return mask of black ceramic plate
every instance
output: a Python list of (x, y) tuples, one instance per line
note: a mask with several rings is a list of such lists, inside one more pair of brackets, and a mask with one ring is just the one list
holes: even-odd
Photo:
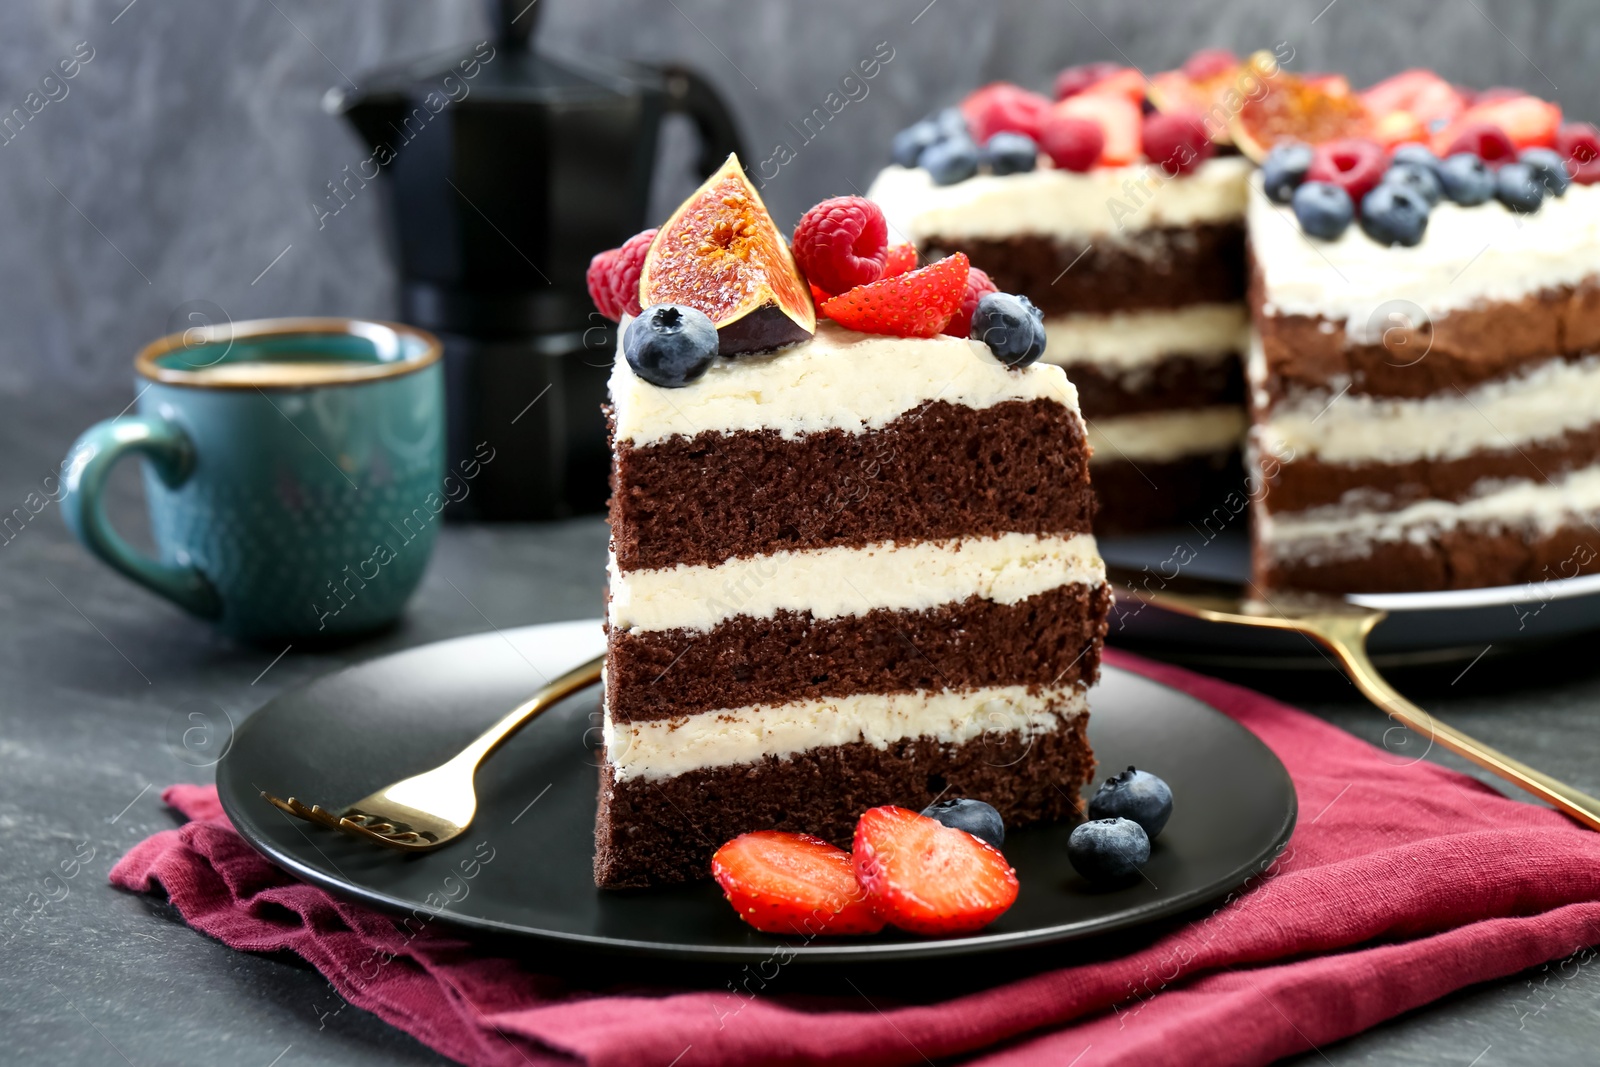
[[(1524, 645), (1556, 640), (1600, 627), (1600, 574), (1566, 577), (1552, 569), (1549, 579), (1522, 585), (1416, 593), (1350, 594), (1351, 601), (1390, 613), (1369, 638), (1368, 649), (1379, 666), (1401, 666), (1475, 659), (1492, 646), (1499, 653)], [(1111, 628), (1111, 641), (1181, 661), (1226, 665), (1329, 669), (1333, 662), (1305, 637), (1292, 633), (1212, 623), (1151, 609), (1118, 611)], [(1195, 577), (1244, 582), (1250, 579), (1249, 536), (1242, 530), (1229, 529), (1209, 535), (1199, 527), (1102, 538), (1099, 546), (1108, 563), (1170, 576), (1180, 570)]]
[[(276, 698), (245, 721), (217, 772), (221, 802), (245, 839), (295, 875), (339, 893), (399, 912), (442, 906), (438, 919), (476, 930), (629, 953), (709, 961), (765, 958), (786, 941), (753, 931), (738, 920), (712, 882), (650, 890), (599, 892), (592, 883), (592, 828), (597, 796), (598, 689), (574, 696), (530, 724), (479, 770), (479, 817), (465, 838), (434, 853), (401, 855), (291, 818), (260, 799), (261, 790), (336, 807), (439, 762), (547, 679), (591, 657), (603, 647), (597, 621), (527, 627), (431, 644), (348, 668)], [(1074, 873), (1065, 855), (1068, 824), (1022, 830), (1008, 836), (1004, 851), (1018, 871), (1022, 892), (1013, 908), (985, 931), (959, 939), (926, 939), (889, 931), (869, 938), (818, 940), (795, 948), (799, 961), (886, 960), (974, 953), (1077, 939), (1149, 922), (1216, 899), (1268, 864), (1294, 828), (1297, 795), (1282, 764), (1252, 733), (1186, 694), (1110, 668), (1091, 698), (1091, 738), (1104, 775), (1133, 763), (1161, 774), (1173, 788), (1176, 808), (1138, 884), (1112, 891), (1095, 891)]]

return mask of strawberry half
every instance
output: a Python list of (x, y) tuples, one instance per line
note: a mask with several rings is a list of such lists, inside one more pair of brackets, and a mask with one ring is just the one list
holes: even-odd
[(914, 245), (907, 243), (890, 245), (881, 277), (886, 278), (894, 277), (916, 269), (918, 261), (918, 255)]
[(866, 333), (928, 338), (939, 334), (961, 303), (970, 269), (967, 256), (956, 253), (926, 267), (857, 287), (826, 301), (820, 309), (824, 315), (847, 328)]
[(1015, 873), (1000, 852), (982, 840), (906, 809), (886, 804), (862, 814), (855, 831), (853, 859), (856, 879), (879, 915), (898, 928), (918, 934), (939, 935), (976, 931), (994, 921), (1012, 905), (1020, 889)]
[(741, 919), (758, 930), (769, 933), (808, 936), (876, 933), (884, 926), (855, 879), (850, 854), (812, 835), (771, 831), (745, 833), (722, 846), (711, 859), (712, 874)]

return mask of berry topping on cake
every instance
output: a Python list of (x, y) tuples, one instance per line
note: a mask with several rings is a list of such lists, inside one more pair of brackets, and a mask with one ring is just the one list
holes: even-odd
[(880, 916), (899, 929), (926, 935), (944, 935), (979, 930), (1003, 914), (1016, 899), (1020, 887), (1014, 871), (997, 849), (967, 832), (950, 828), (931, 818), (894, 806), (881, 806), (863, 813), (854, 832), (853, 856), (856, 878)]
[(624, 333), (622, 344), (624, 355), (630, 367), (642, 379), (663, 388), (680, 388), (701, 377), (711, 365), (718, 353), (718, 334), (710, 319), (700, 311), (680, 305), (656, 304), (644, 310), (632, 320)]
[(1395, 146), (1389, 156), (1391, 164), (1407, 164), (1422, 167), (1436, 173), (1441, 161), (1427, 145), (1419, 143), (1409, 143)]
[(970, 337), (972, 317), (981, 299), (988, 294), (996, 292), (997, 288), (985, 271), (974, 267), (969, 269), (965, 291), (960, 305), (943, 328), (942, 333), (960, 337)]
[(1121, 95), (1089, 92), (1078, 94), (1056, 104), (1051, 114), (1089, 120), (1098, 124), (1104, 139), (1098, 164), (1102, 166), (1125, 166), (1138, 158), (1141, 150), (1142, 113), (1140, 107)]
[(1025, 297), (997, 292), (982, 296), (972, 316), (970, 338), (984, 343), (1001, 363), (1014, 368), (1030, 365), (1044, 353), (1046, 341), (1041, 312)]
[(918, 262), (918, 256), (915, 246), (909, 243), (900, 243), (889, 246), (881, 277), (886, 278), (894, 277), (916, 269)]
[(638, 315), (640, 311), (640, 277), (644, 261), (657, 231), (650, 228), (631, 238), (619, 248), (605, 251), (593, 257), (586, 273), (588, 292), (598, 311), (607, 318), (618, 322), (625, 315)]
[(1529, 167), (1535, 177), (1545, 189), (1546, 195), (1559, 198), (1565, 195), (1572, 182), (1565, 158), (1554, 149), (1534, 147), (1523, 150), (1519, 156), (1519, 162)]
[(923, 152), (919, 159), (919, 166), (928, 171), (936, 185), (949, 185), (964, 181), (977, 173), (979, 165), (979, 150), (971, 139), (957, 136), (938, 141)]
[(1245, 155), (1259, 163), (1280, 140), (1295, 140), (1314, 145), (1337, 140), (1368, 136), (1372, 122), (1365, 106), (1342, 79), (1322, 79), (1294, 76), (1282, 70), (1270, 53), (1256, 53), (1247, 62), (1248, 70), (1266, 83), (1266, 91), (1246, 95), (1229, 124), (1233, 141)]
[(1338, 186), (1357, 202), (1378, 185), (1386, 169), (1385, 152), (1372, 141), (1356, 138), (1346, 138), (1315, 145), (1313, 159), (1306, 176), (1308, 181), (1324, 182)]
[(986, 143), (995, 133), (1016, 131), (1037, 140), (1043, 120), (1052, 103), (1043, 96), (1010, 83), (996, 82), (983, 87), (968, 95), (959, 106), (972, 138), (979, 143)]
[(1222, 75), (1230, 74), (1238, 67), (1239, 61), (1236, 55), (1227, 49), (1212, 48), (1195, 51), (1182, 65), (1180, 69), (1182, 74), (1193, 82), (1205, 82)]
[(1398, 184), (1382, 183), (1363, 197), (1360, 207), (1360, 222), (1363, 232), (1374, 241), (1385, 246), (1399, 245), (1410, 247), (1420, 243), (1427, 227), (1429, 208), (1428, 202), (1414, 190)]
[(824, 315), (847, 328), (867, 333), (926, 338), (938, 335), (959, 307), (965, 291), (970, 267), (966, 255), (957, 253), (925, 267), (851, 289), (826, 301), (820, 309)]
[(711, 860), (711, 873), (742, 920), (759, 931), (804, 936), (868, 934), (881, 930), (884, 924), (857, 883), (850, 854), (810, 834), (762, 831), (743, 834), (720, 847)]
[(1053, 111), (1045, 121), (1041, 136), (1041, 147), (1058, 169), (1076, 172), (1086, 172), (1099, 162), (1106, 138), (1099, 122), (1093, 119)]
[(801, 277), (788, 246), (735, 156), (731, 156), (674, 212), (651, 243), (639, 284), (641, 302), (680, 304), (703, 312), (717, 328), (723, 356), (770, 350), (809, 339), (815, 331), (815, 307), (806, 281)]
[(1173, 805), (1172, 794), (1169, 785), (1158, 776), (1129, 766), (1126, 770), (1106, 779), (1089, 803), (1088, 814), (1091, 819), (1125, 818), (1138, 823), (1152, 841), (1159, 835), (1170, 817)]
[(1172, 176), (1190, 173), (1215, 154), (1215, 146), (1206, 132), (1200, 114), (1190, 111), (1170, 111), (1148, 114), (1143, 117), (1141, 137), (1144, 155), (1152, 162), (1160, 166), (1165, 174)]
[(1491, 123), (1475, 121), (1447, 128), (1435, 136), (1433, 146), (1439, 155), (1446, 157), (1461, 153), (1471, 153), (1493, 167), (1514, 160), (1517, 154), (1516, 147), (1509, 136), (1499, 127)]
[(893, 137), (891, 144), (891, 158), (894, 163), (907, 168), (916, 167), (923, 151), (944, 138), (944, 134), (933, 120), (925, 119), (901, 130)]
[(807, 211), (801, 218), (794, 231), (793, 252), (796, 262), (811, 284), (826, 293), (835, 294), (875, 281), (882, 277), (888, 249), (887, 225), (881, 209), (871, 201), (859, 196), (845, 196), (824, 200)]
[(1003, 131), (991, 137), (981, 150), (980, 161), (992, 174), (999, 175), (1028, 172), (1035, 169), (1037, 164), (1038, 145), (1033, 138), (1021, 133)]
[(1474, 206), (1485, 202), (1495, 196), (1495, 174), (1481, 157), (1469, 152), (1460, 152), (1452, 155), (1440, 162), (1436, 172), (1444, 195), (1448, 199), (1463, 206)]
[(1360, 99), (1368, 111), (1380, 122), (1390, 115), (1404, 115), (1425, 127), (1434, 122), (1454, 120), (1467, 106), (1466, 100), (1456, 88), (1434, 72), (1422, 69), (1412, 69), (1390, 77), (1361, 92)]
[(1003, 845), (1005, 832), (1003, 819), (994, 807), (982, 801), (969, 798), (950, 798), (940, 800), (923, 810), (922, 814), (946, 826), (969, 833), (998, 849)]
[(1295, 141), (1282, 141), (1273, 147), (1261, 164), (1263, 187), (1267, 197), (1276, 203), (1289, 203), (1295, 191), (1305, 180), (1314, 157), (1314, 150), (1308, 145)]
[(586, 282), (588, 293), (596, 308), (602, 316), (615, 322), (620, 320), (621, 316), (612, 299), (610, 287), (610, 269), (621, 249), (609, 249), (593, 256), (586, 272)]
[(1120, 64), (1102, 61), (1068, 67), (1059, 72), (1054, 83), (1054, 93), (1057, 100), (1062, 100), (1080, 93), (1119, 73), (1124, 69)]
[(1439, 182), (1432, 168), (1415, 164), (1401, 162), (1392, 164), (1384, 174), (1381, 184), (1393, 184), (1405, 187), (1416, 193), (1424, 199), (1430, 208), (1439, 202), (1442, 192)]
[(1522, 92), (1510, 97), (1485, 100), (1483, 95), (1453, 123), (1438, 134), (1449, 144), (1451, 129), (1458, 126), (1462, 128), (1480, 124), (1492, 125), (1502, 131), (1516, 148), (1553, 146), (1561, 121), (1561, 111), (1557, 105)]
[(1546, 191), (1546, 186), (1531, 166), (1522, 162), (1513, 162), (1502, 165), (1495, 174), (1496, 184), (1495, 196), (1509, 209), (1520, 214), (1536, 213), (1542, 204)]
[(1068, 859), (1076, 871), (1089, 881), (1099, 883), (1121, 883), (1131, 880), (1149, 859), (1151, 841), (1138, 823), (1126, 818), (1105, 818), (1082, 823), (1072, 831), (1067, 845)]
[(1303, 232), (1310, 236), (1326, 240), (1335, 240), (1342, 236), (1354, 218), (1354, 201), (1341, 187), (1326, 182), (1307, 181), (1295, 189), (1292, 195), (1292, 208)]
[(1558, 130), (1556, 141), (1556, 150), (1567, 162), (1567, 170), (1575, 182), (1586, 185), (1600, 181), (1600, 132), (1590, 123), (1564, 123)]

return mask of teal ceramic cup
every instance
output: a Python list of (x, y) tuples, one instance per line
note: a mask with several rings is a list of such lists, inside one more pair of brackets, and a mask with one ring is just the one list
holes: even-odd
[[(420, 580), (439, 528), (446, 498), (441, 347), (433, 335), (404, 325), (336, 318), (259, 320), (190, 330), (155, 341), (136, 356), (137, 413), (103, 421), (81, 435), (64, 464), (63, 514), (71, 531), (90, 552), (128, 577), (241, 640), (266, 641), (345, 637), (394, 623)], [(144, 481), (157, 557), (141, 554), (113, 529), (103, 509), (102, 495), (114, 464), (134, 453), (144, 458)]]

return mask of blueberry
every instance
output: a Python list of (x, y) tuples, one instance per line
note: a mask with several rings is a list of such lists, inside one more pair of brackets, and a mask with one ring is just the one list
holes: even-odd
[(692, 308), (670, 304), (657, 304), (646, 308), (628, 326), (623, 337), (623, 350), (628, 363), (637, 375), (650, 383), (663, 388), (680, 388), (701, 377), (711, 365), (718, 352), (719, 342), (716, 328), (705, 314)]
[(1326, 240), (1335, 240), (1344, 233), (1354, 216), (1354, 206), (1348, 194), (1342, 189), (1330, 183), (1312, 181), (1306, 182), (1295, 189), (1292, 198), (1293, 210), (1302, 229), (1308, 235)]
[(1502, 165), (1495, 176), (1495, 195), (1507, 208), (1517, 213), (1530, 213), (1537, 212), (1542, 203), (1547, 187), (1530, 165), (1521, 161)]
[(1436, 171), (1444, 195), (1453, 202), (1465, 206), (1481, 205), (1495, 195), (1495, 174), (1482, 159), (1473, 153), (1461, 152), (1450, 156), (1440, 163)]
[(1138, 822), (1152, 842), (1161, 832), (1172, 813), (1172, 795), (1169, 786), (1158, 776), (1129, 766), (1127, 770), (1111, 777), (1104, 782), (1089, 803), (1088, 812), (1091, 819), (1123, 818)]
[(948, 137), (970, 137), (970, 130), (965, 117), (959, 108), (953, 106), (942, 109), (926, 120), (934, 124), (941, 134), (941, 138)]
[(1293, 141), (1284, 141), (1274, 146), (1263, 161), (1261, 169), (1264, 187), (1267, 196), (1275, 203), (1289, 203), (1296, 188), (1303, 183), (1314, 156), (1314, 151), (1309, 145)]
[(972, 339), (982, 341), (999, 361), (1011, 367), (1023, 367), (1035, 362), (1043, 353), (1045, 345), (1045, 332), (1042, 325), (1042, 313), (1026, 298), (1004, 293), (990, 293), (981, 298), (973, 315), (970, 335)]
[(1363, 197), (1361, 208), (1361, 227), (1368, 237), (1383, 246), (1414, 246), (1421, 242), (1427, 226), (1429, 209), (1427, 201), (1418, 193), (1404, 186), (1384, 182)]
[(1405, 143), (1395, 148), (1391, 155), (1391, 164), (1403, 163), (1422, 167), (1431, 171), (1437, 171), (1441, 161), (1427, 146), (1419, 143)]
[(922, 120), (898, 132), (892, 140), (891, 153), (893, 162), (903, 167), (915, 167), (922, 152), (943, 137), (940, 128), (930, 120)]
[(1138, 823), (1126, 818), (1107, 818), (1084, 822), (1073, 829), (1067, 844), (1068, 859), (1076, 871), (1091, 882), (1117, 882), (1129, 880), (1150, 857), (1149, 837)]
[(969, 798), (953, 798), (941, 800), (923, 810), (922, 814), (947, 826), (964, 831), (998, 848), (1004, 843), (1004, 823), (997, 810), (989, 804)]
[(977, 172), (979, 161), (978, 147), (966, 136), (944, 138), (922, 151), (917, 164), (929, 172), (935, 184), (943, 186), (958, 183), (971, 177)]
[(981, 157), (993, 174), (1002, 175), (1031, 171), (1035, 169), (1037, 163), (1038, 145), (1025, 134), (1010, 132), (1000, 132), (993, 135), (982, 149)]
[(1544, 187), (1547, 193), (1558, 198), (1564, 196), (1571, 183), (1571, 177), (1564, 159), (1559, 153), (1547, 148), (1530, 148), (1523, 151), (1518, 158), (1520, 162), (1530, 167), (1535, 177)]
[(1380, 181), (1386, 184), (1397, 184), (1407, 188), (1421, 196), (1431, 207), (1439, 202), (1442, 192), (1437, 176), (1432, 169), (1417, 164), (1401, 162), (1391, 165)]

